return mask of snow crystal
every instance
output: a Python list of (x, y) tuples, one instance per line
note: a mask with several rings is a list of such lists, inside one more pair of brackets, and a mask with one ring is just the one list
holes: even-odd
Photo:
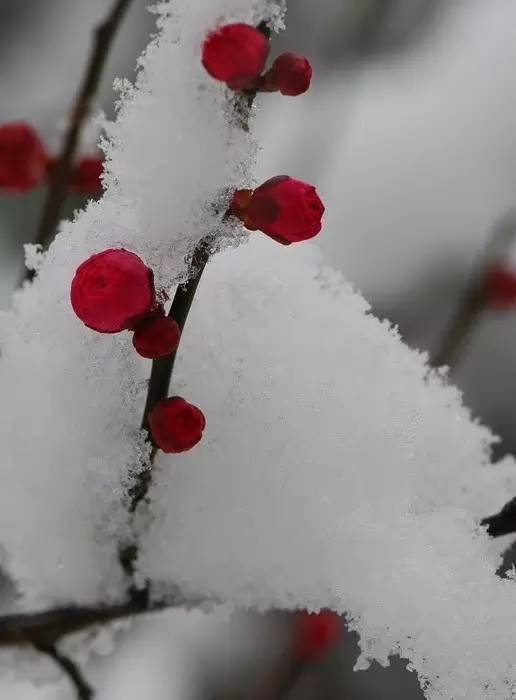
[[(478, 525), (479, 518), (497, 510), (516, 491), (516, 472), (512, 458), (492, 467), (488, 460), (493, 435), (471, 418), (458, 393), (439, 373), (429, 373), (424, 357), (404, 347), (395, 331), (369, 314), (366, 302), (325, 265), (313, 245), (283, 248), (256, 233), (248, 245), (222, 253), (208, 265), (184, 335), (172, 390), (200, 406), (208, 418), (204, 440), (188, 454), (157, 458), (149, 529), (142, 529), (140, 573), (161, 584), (179, 584), (184, 593), (256, 608), (331, 607), (345, 614), (362, 638), (361, 668), (373, 657), (385, 663), (393, 652), (408, 657), (423, 682), (427, 698), (501, 699), (516, 691), (513, 580), (495, 577), (501, 544), (490, 541)], [(12, 309), (0, 318), (1, 435), (3, 448), (0, 522), (2, 562), (17, 583), (24, 606), (105, 601), (123, 596), (126, 585), (117, 560), (118, 544), (129, 528), (124, 501), (132, 472), (146, 467), (147, 453), (139, 427), (149, 367), (132, 350), (129, 335), (102, 336), (82, 327), (69, 308), (68, 289), (76, 266), (90, 253), (117, 244), (135, 251), (154, 267), (160, 286), (186, 278), (192, 248), (209, 231), (232, 237), (220, 224), (229, 186), (248, 184), (256, 145), (230, 121), (227, 90), (206, 76), (198, 59), (203, 34), (223, 18), (256, 21), (268, 17), (281, 26), (280, 5), (242, 0), (185, 0), (160, 5), (160, 33), (146, 51), (135, 88), (124, 84), (117, 123), (108, 126), (106, 194), (63, 229), (43, 259), (27, 251), (40, 270), (36, 282), (16, 295)], [(205, 206), (218, 200), (219, 210)]]

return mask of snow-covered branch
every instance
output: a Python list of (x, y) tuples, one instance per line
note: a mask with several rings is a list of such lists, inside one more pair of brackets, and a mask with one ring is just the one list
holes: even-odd
[[(491, 465), (492, 433), (473, 419), (443, 372), (430, 369), (426, 357), (405, 347), (396, 331), (370, 314), (368, 304), (329, 268), (314, 245), (280, 246), (304, 237), (286, 237), (283, 204), (301, 191), (316, 222), (300, 231), (306, 239), (319, 231), (323, 206), (310, 187), (288, 176), (274, 177), (256, 188), (251, 172), (258, 146), (242, 125), (242, 109), (250, 95), (235, 99), (234, 90), (249, 91), (236, 74), (218, 83), (199, 60), (207, 32), (224, 22), (281, 27), (283, 8), (272, 0), (180, 0), (159, 4), (159, 32), (142, 57), (136, 86), (123, 83), (117, 121), (106, 125), (106, 193), (63, 228), (40, 261), (36, 282), (20, 291), (0, 324), (1, 439), (4, 447), (0, 515), (4, 567), (17, 584), (23, 609), (55, 611), (0, 619), (0, 639), (54, 642), (64, 632), (178, 602), (216, 600), (251, 609), (331, 609), (348, 616), (350, 626), (361, 635), (360, 669), (374, 658), (385, 664), (395, 652), (409, 658), (429, 699), (498, 700), (516, 690), (514, 582), (496, 577), (502, 546), (477, 525), (486, 513), (496, 512), (516, 489), (516, 469), (512, 458)], [(152, 450), (140, 426), (150, 367), (135, 352), (125, 321), (98, 333), (80, 323), (67, 300), (76, 270), (100, 251), (127, 250), (142, 274), (143, 317), (148, 321), (158, 291), (187, 283), (192, 276), (192, 258), (208, 231), (215, 238), (214, 254), (204, 272), (200, 299), (184, 299), (191, 313), (177, 354), (171, 392), (186, 392), (207, 418), (196, 416), (198, 432), (183, 453), (150, 426), (156, 452), (149, 481)], [(127, 577), (119, 562), (119, 542), (134, 545), (131, 567), (137, 580), (175, 586), (179, 597), (148, 603), (148, 591), (126, 603)], [(272, 65), (255, 88), (289, 95), (279, 65)], [(172, 354), (151, 382), (152, 397), (161, 397), (170, 375)], [(238, 222), (267, 234), (243, 232)], [(344, 226), (323, 235), (346, 236)], [(261, 37), (250, 59), (260, 57)]]

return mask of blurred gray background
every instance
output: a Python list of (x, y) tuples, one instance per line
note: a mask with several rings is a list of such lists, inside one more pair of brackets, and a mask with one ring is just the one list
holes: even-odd
[[(315, 66), (313, 90), (298, 100), (268, 96), (262, 97), (257, 129), (263, 148), (259, 160), (259, 179), (285, 172), (316, 184), (328, 206), (325, 230), (318, 241), (331, 263), (365, 294), (376, 314), (398, 324), (407, 342), (421, 349), (433, 350), (466, 285), (472, 264), (499, 219), (516, 206), (516, 5), (513, 0), (306, 0), (290, 0), (287, 32), (274, 40), (274, 52), (286, 49), (306, 54)], [(135, 623), (129, 635), (122, 635), (115, 655), (88, 666), (87, 672), (100, 689), (99, 700), (147, 696), (151, 700), (229, 700), (251, 697), (277, 664), (291, 633), (292, 617), (281, 613), (266, 616), (189, 613), (178, 611)], [(29, 120), (54, 149), (58, 146), (66, 114), (87, 58), (93, 26), (110, 8), (112, 0), (0, 0), (0, 121)], [(484, 314), (453, 374), (474, 414), (502, 437), (501, 451), (516, 451), (515, 409), (516, 373), (513, 345), (516, 335), (516, 311)], [(395, 659), (391, 668), (352, 673), (358, 652), (355, 637), (343, 632), (342, 639), (324, 658), (310, 666), (283, 698), (324, 700), (414, 700), (422, 697), (415, 675), (405, 671), (403, 661)], [(45, 193), (39, 191), (22, 196), (0, 195), (0, 297), (6, 306), (22, 263), (22, 243), (32, 240)], [(140, 0), (134, 1), (111, 55), (97, 107), (113, 114), (113, 76), (133, 77), (135, 61), (153, 30), (153, 19)], [(20, 680), (0, 680), (0, 698), (72, 698), (68, 685), (35, 688)], [(97, 132), (92, 124), (83, 138), (82, 152), (94, 151)], [(67, 214), (83, 204), (81, 197), (70, 197)]]

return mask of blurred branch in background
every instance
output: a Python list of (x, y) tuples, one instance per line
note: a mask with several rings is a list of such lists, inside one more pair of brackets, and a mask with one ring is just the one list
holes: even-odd
[[(63, 204), (67, 194), (73, 159), (77, 149), (82, 128), (90, 112), (92, 101), (98, 89), (100, 81), (113, 40), (120, 25), (129, 7), (131, 0), (117, 0), (107, 18), (95, 29), (95, 38), (89, 62), (71, 114), (69, 125), (64, 138), (62, 150), (53, 165), (49, 186), (40, 223), (34, 243), (46, 248), (53, 237), (59, 222)], [(30, 269), (23, 272), (23, 279), (31, 279), (35, 274)]]
[(432, 367), (448, 366), (452, 369), (457, 362), (469, 336), (483, 311), (487, 308), (489, 298), (486, 292), (486, 281), (490, 272), (506, 258), (516, 236), (516, 214), (512, 211), (498, 223), (494, 228), (491, 239), (481, 255), (455, 314), (449, 323), (441, 339), (439, 348), (430, 359)]

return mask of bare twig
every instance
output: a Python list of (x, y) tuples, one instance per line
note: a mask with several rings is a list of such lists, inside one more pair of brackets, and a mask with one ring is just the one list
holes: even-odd
[(455, 314), (448, 325), (441, 340), (440, 347), (430, 360), (432, 366), (437, 367), (445, 365), (449, 367), (455, 365), (468, 337), (479, 319), (486, 306), (484, 287), (486, 275), (493, 265), (502, 260), (506, 255), (516, 235), (516, 215), (512, 213), (507, 216), (495, 227), (492, 237), (479, 259)]
[[(209, 248), (207, 243), (201, 242), (194, 253), (193, 262), (195, 273), (184, 285), (180, 285), (177, 289), (168, 315), (176, 321), (183, 332), (201, 277), (209, 256)], [(159, 401), (167, 397), (178, 348), (171, 354), (153, 361), (146, 402), (142, 420), (142, 428), (149, 436), (149, 427), (148, 420), (150, 412)], [(146, 470), (139, 472), (129, 492), (130, 501), (129, 506), (129, 513), (134, 514), (138, 506), (146, 497), (152, 481), (152, 467), (157, 450), (154, 446), (151, 453), (149, 466)], [(119, 559), (123, 569), (128, 576), (132, 578), (135, 572), (135, 563), (138, 556), (138, 548), (136, 544), (132, 543), (121, 547), (119, 554)], [(140, 595), (145, 595), (146, 589), (138, 589), (131, 586), (130, 595), (134, 598)]]
[(69, 679), (76, 690), (78, 700), (92, 700), (95, 694), (93, 690), (85, 680), (80, 669), (70, 658), (59, 652), (54, 645), (47, 645), (41, 644), (35, 646), (38, 650), (52, 658), (55, 662)]
[(207, 601), (186, 598), (175, 591), (155, 600), (130, 600), (124, 603), (111, 605), (103, 605), (88, 607), (76, 607), (72, 606), (31, 613), (18, 613), (0, 616), (0, 646), (12, 645), (17, 646), (29, 645), (36, 646), (46, 646), (55, 645), (61, 637), (84, 630), (92, 626), (107, 623), (120, 619), (159, 611), (180, 606), (186, 607), (203, 604)]
[[(94, 42), (91, 52), (90, 59), (83, 80), (72, 109), (68, 128), (64, 137), (62, 150), (52, 167), (49, 185), (42, 215), (34, 243), (46, 247), (54, 236), (67, 193), (73, 159), (76, 152), (83, 125), (90, 111), (92, 101), (97, 91), (110, 49), (117, 31), (129, 7), (131, 0), (116, 0), (111, 12), (96, 28)], [(27, 270), (24, 275), (26, 279), (31, 279), (34, 275), (33, 271)]]

